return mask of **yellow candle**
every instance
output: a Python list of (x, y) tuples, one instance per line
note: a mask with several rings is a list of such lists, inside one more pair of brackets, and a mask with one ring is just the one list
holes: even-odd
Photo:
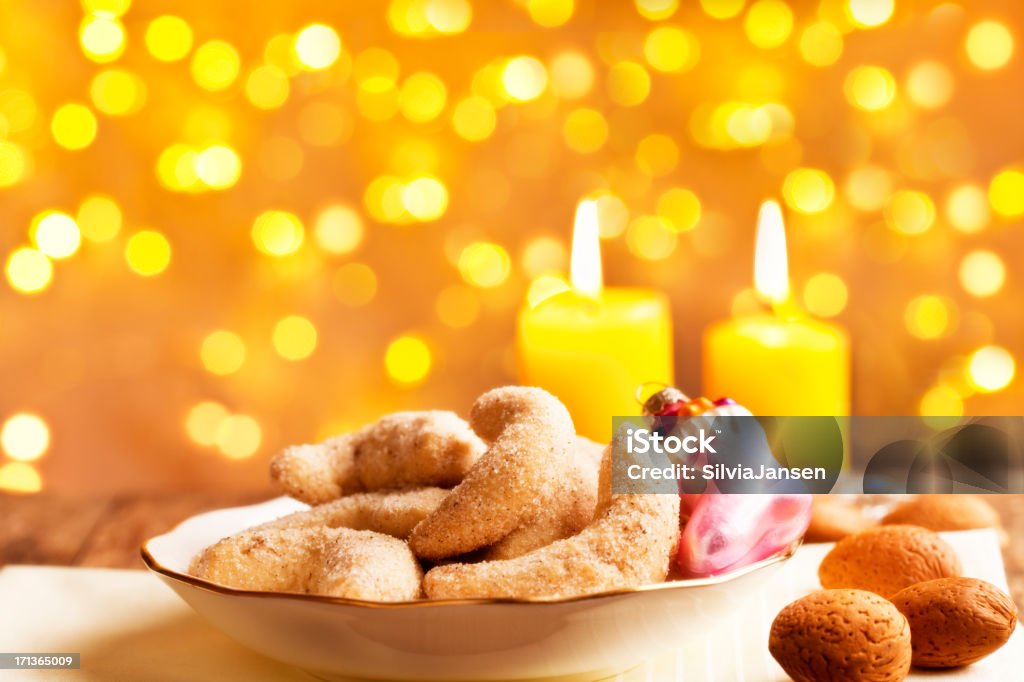
[(771, 200), (762, 206), (759, 219), (755, 266), (755, 287), (760, 297), (773, 311), (715, 323), (705, 333), (703, 367), (705, 396), (730, 396), (757, 415), (848, 415), (850, 411), (850, 345), (848, 335), (841, 327), (807, 317), (790, 300), (784, 227), (780, 206)]
[(648, 288), (603, 288), (600, 260), (597, 211), (594, 202), (584, 201), (577, 210), (570, 273), (572, 289), (550, 297), (538, 303), (524, 305), (518, 321), (517, 344), (520, 380), (523, 384), (543, 387), (555, 395), (567, 406), (579, 433), (599, 442), (610, 441), (612, 416), (639, 414), (638, 390), (644, 383), (655, 382), (669, 385), (673, 383), (672, 332), (669, 303), (666, 295)]

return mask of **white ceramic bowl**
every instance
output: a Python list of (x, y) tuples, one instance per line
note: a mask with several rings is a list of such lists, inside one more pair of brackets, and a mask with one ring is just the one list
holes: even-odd
[(189, 562), (200, 550), (228, 535), (306, 507), (285, 497), (260, 504), (208, 512), (188, 519), (168, 533), (148, 540), (141, 549), (145, 564), (214, 626), (260, 654), (300, 667), (323, 679), (424, 680), (522, 680), (544, 678), (590, 679), (627, 670), (689, 638), (705, 637), (709, 629), (735, 615), (770, 587), (770, 578), (795, 551), (795, 546), (764, 561), (729, 574), (708, 579), (674, 581), (628, 590), (560, 600), (464, 600), (381, 603), (308, 595), (234, 590), (188, 575)]

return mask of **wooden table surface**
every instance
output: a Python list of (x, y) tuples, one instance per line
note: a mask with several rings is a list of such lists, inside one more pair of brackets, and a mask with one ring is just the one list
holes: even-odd
[[(48, 494), (29, 496), (0, 495), (0, 567), (6, 564), (36, 564), (128, 568), (143, 568), (138, 549), (146, 538), (165, 532), (181, 521), (201, 511), (253, 503), (274, 496), (269, 490), (247, 494), (222, 495), (206, 494), (183, 495), (179, 494), (132, 495), (110, 497), (76, 497)], [(1010, 540), (1004, 555), (1010, 586), (1017, 604), (1024, 614), (1024, 494), (986, 497), (999, 511)]]

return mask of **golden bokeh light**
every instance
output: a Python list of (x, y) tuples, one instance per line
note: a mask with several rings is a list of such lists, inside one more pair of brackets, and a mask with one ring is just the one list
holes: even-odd
[(744, 19), (744, 29), (748, 38), (752, 44), (760, 48), (766, 49), (778, 47), (787, 41), (793, 29), (794, 19), (793, 11), (788, 4), (779, 0), (757, 0), (750, 7)]
[(1008, 27), (1002, 23), (994, 20), (984, 20), (973, 25), (968, 32), (965, 41), (965, 48), (968, 59), (976, 67), (983, 70), (995, 70), (1004, 67), (1011, 59), (1015, 48), (1013, 35)]
[(198, 152), (194, 160), (195, 173), (199, 180), (212, 189), (224, 190), (232, 186), (238, 181), (242, 171), (241, 160), (238, 154), (231, 148), (225, 145), (212, 145)]
[(550, 28), (561, 26), (572, 18), (575, 7), (575, 0), (526, 0), (526, 8), (531, 19), (540, 26)]
[(20, 182), (27, 170), (28, 162), (24, 149), (19, 144), (0, 139), (0, 188), (10, 187)]
[(810, 312), (821, 317), (833, 317), (840, 314), (846, 307), (848, 300), (848, 289), (842, 278), (835, 274), (826, 272), (821, 272), (808, 279), (803, 290), (803, 300), (805, 305)]
[(402, 113), (408, 120), (421, 123), (433, 120), (443, 112), (447, 99), (447, 89), (443, 80), (435, 74), (424, 72), (418, 72), (409, 76), (402, 85), (400, 97), (400, 108)]
[(848, 175), (843, 186), (845, 197), (852, 206), (862, 211), (869, 212), (882, 210), (893, 189), (893, 182), (891, 173), (882, 166), (868, 164), (854, 169)]
[(242, 414), (231, 414), (224, 418), (218, 426), (216, 438), (216, 445), (224, 456), (230, 459), (243, 459), (253, 456), (258, 450), (262, 441), (262, 430), (258, 421), (253, 417)]
[(82, 9), (87, 13), (99, 13), (101, 12), (114, 17), (119, 17), (124, 15), (132, 5), (132, 0), (81, 0)]
[(333, 28), (324, 24), (312, 24), (300, 30), (296, 36), (294, 46), (296, 57), (303, 68), (313, 71), (325, 69), (334, 64), (339, 58), (342, 48), (341, 39)]
[(801, 33), (799, 41), (799, 50), (802, 57), (808, 64), (822, 68), (830, 66), (838, 61), (842, 54), (844, 46), (843, 38), (841, 32), (831, 23), (820, 21), (806, 27)]
[(723, 20), (732, 18), (736, 16), (743, 10), (746, 0), (700, 0), (700, 4), (704, 12), (709, 16), (715, 19)]
[(317, 214), (314, 224), (314, 236), (318, 245), (327, 252), (334, 254), (346, 254), (352, 252), (359, 246), (363, 239), (364, 229), (362, 218), (358, 212), (350, 206), (342, 204), (336, 204), (325, 207)]
[(570, 100), (578, 99), (587, 95), (592, 89), (595, 78), (594, 68), (586, 55), (574, 50), (565, 50), (557, 54), (552, 58), (549, 69), (552, 87), (559, 97)]
[(444, 215), (448, 205), (448, 192), (446, 186), (438, 178), (427, 176), (414, 178), (401, 188), (401, 202), (404, 209), (416, 219), (424, 222), (437, 220)]
[(201, 446), (212, 447), (216, 445), (220, 426), (230, 414), (226, 407), (218, 402), (210, 401), (203, 401), (190, 408), (186, 415), (184, 424), (187, 435), (193, 441)]
[(287, 72), (274, 64), (264, 64), (251, 71), (246, 80), (245, 91), (247, 99), (257, 108), (266, 110), (278, 108), (286, 102), (290, 93), (290, 83)]
[(907, 305), (904, 312), (904, 323), (909, 333), (916, 338), (923, 340), (931, 340), (940, 338), (949, 334), (956, 320), (956, 311), (955, 304), (950, 300), (942, 296), (931, 294), (926, 294), (914, 298)]
[(123, 219), (121, 209), (113, 198), (106, 195), (97, 194), (88, 196), (84, 199), (79, 206), (75, 221), (83, 237), (94, 242), (108, 242), (114, 239), (120, 232)]
[(415, 335), (404, 335), (392, 341), (387, 347), (384, 358), (385, 368), (389, 377), (395, 382), (402, 385), (415, 385), (421, 383), (430, 372), (433, 361), (432, 352), (425, 340)]
[(251, 233), (252, 239), (258, 250), (270, 256), (281, 257), (295, 253), (303, 245), (305, 229), (298, 217), (292, 213), (278, 210), (271, 210), (262, 213), (255, 219)]
[(159, 275), (169, 266), (172, 255), (172, 251), (170, 243), (164, 235), (154, 230), (142, 230), (133, 234), (126, 242), (124, 253), (127, 264), (132, 271), (141, 276), (148, 277)]
[(305, 317), (296, 315), (292, 315), (281, 319), (275, 325), (272, 335), (272, 341), (275, 351), (286, 360), (295, 361), (306, 359), (315, 351), (318, 341), (318, 332), (312, 321)]
[(467, 245), (459, 254), (457, 266), (460, 274), (467, 283), (477, 287), (490, 288), (501, 285), (509, 276), (511, 269), (511, 259), (505, 248), (498, 244), (490, 242), (478, 241)]
[[(963, 400), (958, 392), (952, 387), (945, 385), (938, 385), (928, 390), (922, 397), (919, 404), (919, 414), (926, 418), (926, 422), (933, 423), (928, 418), (960, 418), (964, 412)], [(944, 420), (937, 425), (941, 428), (948, 426)]]
[(489, 137), (495, 130), (497, 121), (496, 109), (484, 96), (472, 95), (458, 102), (452, 114), (452, 125), (458, 135), (465, 140), (473, 142), (481, 141)]
[(1010, 218), (1015, 218), (1024, 215), (1024, 170), (1013, 168), (999, 171), (991, 180), (988, 192), (988, 200), (993, 210), (999, 215)]
[[(610, 191), (606, 190), (591, 195), (590, 199), (596, 204), (599, 224), (599, 235), (601, 239), (612, 239), (623, 234), (627, 228), (631, 217), (629, 208), (623, 199)], [(540, 273), (527, 273), (531, 275)]]
[(690, 32), (678, 27), (668, 26), (660, 26), (653, 29), (646, 37), (643, 48), (646, 61), (655, 70), (666, 73), (677, 73), (690, 70), (696, 65), (700, 57), (700, 46), (695, 36)]
[(966, 292), (973, 296), (981, 298), (992, 296), (1000, 291), (1005, 283), (1006, 275), (1006, 267), (999, 255), (992, 251), (983, 249), (979, 249), (970, 252), (962, 260), (958, 271), (960, 284)]
[(956, 229), (966, 234), (972, 234), (982, 231), (988, 224), (991, 217), (989, 204), (984, 188), (979, 185), (971, 183), (965, 183), (954, 188), (947, 196), (944, 207), (947, 220)]
[(668, 189), (659, 196), (657, 203), (657, 214), (663, 219), (666, 226), (677, 232), (686, 232), (692, 230), (699, 224), (702, 214), (702, 206), (699, 198), (690, 188), (674, 187)]
[(651, 80), (648, 73), (641, 64), (629, 61), (622, 61), (612, 66), (608, 73), (607, 84), (608, 93), (613, 102), (624, 107), (634, 107), (643, 103), (648, 97), (651, 87)]
[(193, 33), (191, 28), (185, 20), (179, 17), (170, 15), (164, 15), (152, 20), (147, 27), (144, 40), (148, 51), (156, 59), (163, 62), (174, 62), (185, 58), (191, 50), (193, 43)]
[(231, 44), (221, 40), (211, 40), (199, 46), (193, 55), (191, 63), (191, 72), (194, 80), (202, 89), (210, 91), (221, 91), (232, 85), (238, 76), (241, 64), (239, 54)]
[(81, 233), (78, 226), (73, 218), (65, 213), (57, 211), (45, 211), (36, 216), (33, 220), (30, 229), (30, 236), (33, 243), (40, 252), (53, 259), (62, 259), (70, 257), (78, 250), (81, 242)]
[(1001, 390), (1008, 386), (1013, 380), (1015, 374), (1016, 364), (1013, 355), (1005, 348), (995, 345), (987, 345), (978, 349), (971, 354), (966, 367), (967, 379), (971, 386), (982, 392), (993, 392)]
[(97, 136), (98, 125), (96, 117), (90, 109), (84, 105), (76, 103), (67, 103), (57, 108), (53, 115), (51, 122), (51, 132), (57, 144), (69, 150), (80, 150), (89, 146)]
[(627, 246), (630, 252), (639, 258), (652, 261), (663, 260), (672, 255), (676, 248), (678, 240), (677, 232), (660, 216), (642, 215), (633, 219), (627, 229), (625, 234)]
[(550, 236), (541, 236), (533, 239), (524, 246), (520, 260), (523, 271), (529, 276), (534, 278), (544, 274), (565, 271), (568, 261), (568, 252), (564, 243), (557, 238)]
[(344, 305), (355, 307), (367, 305), (373, 300), (377, 292), (378, 285), (377, 276), (371, 267), (363, 263), (349, 263), (339, 267), (333, 275), (331, 284), (334, 295)]
[(245, 362), (247, 354), (245, 343), (239, 335), (227, 330), (217, 330), (207, 335), (203, 340), (200, 347), (200, 359), (204, 368), (209, 372), (215, 375), (222, 376), (233, 374), (239, 371)]
[(583, 154), (595, 152), (602, 148), (607, 140), (609, 129), (608, 123), (604, 116), (598, 110), (590, 108), (581, 108), (572, 111), (568, 114), (563, 125), (563, 136), (570, 149)]
[(13, 415), (6, 419), (0, 429), (0, 446), (5, 454), (12, 459), (23, 462), (35, 461), (42, 457), (48, 449), (50, 444), (50, 432), (46, 422), (39, 416), (32, 413), (22, 412)]
[(905, 235), (917, 235), (928, 231), (934, 224), (936, 213), (934, 203), (928, 195), (922, 192), (913, 190), (898, 190), (889, 197), (884, 209), (884, 214), (887, 225), (892, 229)]
[(531, 308), (535, 308), (547, 299), (572, 289), (570, 283), (563, 277), (557, 275), (545, 274), (537, 277), (531, 282), (526, 295), (526, 299), (527, 305)]
[(849, 71), (844, 82), (844, 92), (848, 101), (854, 106), (865, 111), (878, 111), (889, 107), (896, 98), (896, 82), (891, 73), (883, 67), (871, 65), (863, 65), (856, 67)]
[(147, 92), (145, 82), (135, 73), (122, 69), (107, 69), (96, 74), (90, 86), (90, 97), (96, 109), (102, 113), (112, 116), (122, 116), (134, 114), (141, 110), (145, 102)]
[(529, 56), (520, 56), (509, 60), (505, 65), (501, 74), (501, 81), (507, 95), (515, 100), (523, 102), (536, 99), (542, 95), (548, 84), (548, 76), (547, 71), (543, 63), (535, 57)]
[(0, 491), (12, 493), (35, 493), (41, 491), (43, 487), (42, 477), (31, 464), (22, 462), (10, 462), (0, 465)]
[(5, 274), (10, 286), (21, 293), (30, 294), (38, 293), (47, 289), (52, 281), (53, 269), (51, 261), (42, 253), (36, 249), (27, 247), (21, 247), (12, 251), (8, 256), (5, 267)]
[(933, 60), (924, 60), (916, 64), (908, 71), (905, 82), (905, 88), (909, 99), (918, 106), (925, 109), (938, 109), (946, 105), (952, 97), (955, 85), (953, 76), (949, 69), (940, 62)]
[(635, 154), (635, 161), (637, 166), (642, 172), (655, 177), (660, 177), (672, 172), (677, 166), (680, 154), (678, 144), (670, 137), (663, 134), (656, 133), (644, 137), (637, 146)]
[(635, 0), (635, 5), (639, 14), (646, 19), (653, 21), (657, 21), (669, 18), (677, 11), (679, 5), (678, 0)]
[(835, 195), (835, 186), (833, 180), (824, 170), (812, 168), (799, 168), (790, 172), (785, 178), (782, 189), (782, 194), (787, 204), (793, 209), (799, 212), (808, 214), (819, 213), (827, 209), (833, 202)]
[(90, 13), (83, 19), (79, 29), (79, 41), (83, 52), (90, 60), (100, 63), (107, 63), (117, 59), (125, 52), (126, 34), (123, 24), (112, 14), (105, 12)]
[(864, 28), (873, 28), (883, 25), (891, 19), (895, 8), (895, 0), (847, 0), (846, 9), (849, 17), (856, 26)]

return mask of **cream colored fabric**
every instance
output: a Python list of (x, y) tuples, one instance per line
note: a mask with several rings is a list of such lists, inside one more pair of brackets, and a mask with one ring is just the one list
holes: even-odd
[[(153, 682), (259, 680), (308, 682), (308, 675), (265, 658), (238, 645), (197, 616), (155, 577), (139, 571), (14, 566), (0, 570), (0, 652), (82, 652), (82, 671), (20, 671), (17, 680), (149, 680)], [(816, 567), (830, 545), (811, 545), (803, 547), (742, 621), (701, 641), (680, 643), (677, 655), (647, 663), (614, 679), (620, 682), (782, 682), (787, 679), (767, 653), (767, 632), (774, 614), (786, 603), (817, 588)], [(945, 534), (963, 560), (965, 574), (1007, 587), (996, 535), (988, 530)], [(1015, 679), (1024, 665), (1024, 630), (1019, 626), (1012, 640), (995, 655), (973, 666), (944, 674), (942, 680), (971, 681)], [(935, 679), (926, 675), (912, 674), (910, 679)]]

